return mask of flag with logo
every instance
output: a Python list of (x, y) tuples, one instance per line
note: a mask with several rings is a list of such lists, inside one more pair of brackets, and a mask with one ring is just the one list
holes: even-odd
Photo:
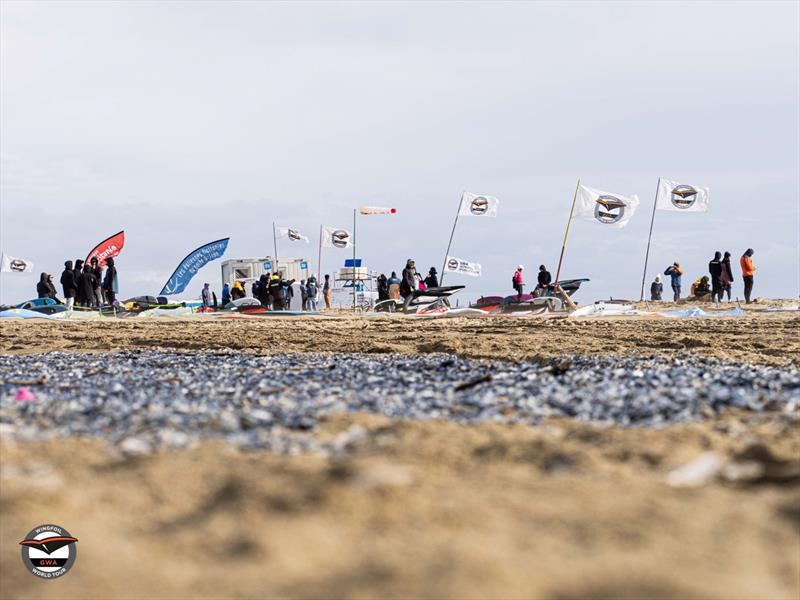
[(581, 185), (579, 186), (576, 210), (576, 215), (582, 219), (617, 228), (625, 227), (633, 216), (640, 202), (637, 195), (626, 196), (594, 189)]
[(115, 257), (119, 255), (124, 247), (125, 239), (125, 234), (123, 230), (107, 238), (98, 244), (87, 256), (85, 260), (86, 265), (90, 263), (92, 258), (98, 258), (100, 267), (106, 266), (106, 259)]
[(286, 238), (292, 241), (304, 241), (309, 244), (309, 238), (303, 235), (296, 229), (285, 227), (277, 227), (278, 238)]
[(499, 202), (498, 198), (491, 196), (470, 193), (465, 191), (462, 196), (459, 212), (459, 216), (476, 216), (497, 217)]
[(663, 179), (659, 179), (658, 189), (656, 201), (656, 209), (661, 210), (692, 212), (707, 212), (709, 207), (710, 188), (706, 187), (696, 186), (675, 181)]
[(481, 276), (481, 265), (478, 263), (471, 262), (447, 255), (445, 263), (445, 271), (447, 272), (476, 277)]
[(0, 272), (7, 272), (28, 273), (33, 272), (34, 264), (30, 261), (14, 257), (3, 253), (0, 268)]
[(384, 207), (368, 206), (360, 206), (359, 213), (365, 216), (370, 215), (393, 214), (397, 212), (395, 208)]
[(333, 227), (324, 226), (322, 236), (322, 246), (325, 247), (343, 249), (352, 247), (352, 235), (349, 230)]

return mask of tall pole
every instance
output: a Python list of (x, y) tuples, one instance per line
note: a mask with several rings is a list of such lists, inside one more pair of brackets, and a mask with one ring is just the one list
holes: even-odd
[(273, 222), (273, 234), (274, 248), (274, 252), (275, 270), (277, 270), (278, 257), (277, 248), (276, 227), (274, 220)]
[(449, 240), (443, 264), (441, 275), (439, 281), (439, 285), (442, 286), (443, 284), (443, 279), (445, 275), (446, 271), (447, 258), (449, 255), (454, 235), (461, 209), (463, 201), (463, 192), (460, 198), (458, 207), (453, 226)]
[(353, 282), (352, 280), (353, 290), (353, 306), (354, 312), (356, 309), (356, 257), (356, 219), (357, 211), (354, 207), (353, 212), (353, 259), (352, 274)]
[(567, 242), (575, 206), (580, 185), (580, 180), (578, 180), (575, 191), (571, 208), (569, 215), (564, 238), (563, 240), (561, 252), (555, 280), (555, 285), (558, 286), (559, 279)]
[(320, 286), (321, 276), (321, 266), (322, 244), (323, 226), (321, 223), (320, 228), (319, 238), (318, 259), (318, 268), (317, 285)]
[(641, 289), (640, 301), (644, 300), (645, 285), (649, 255), (655, 215), (658, 196), (658, 192), (660, 187), (660, 177), (658, 180), (656, 192), (651, 219), (647, 247), (642, 280)]

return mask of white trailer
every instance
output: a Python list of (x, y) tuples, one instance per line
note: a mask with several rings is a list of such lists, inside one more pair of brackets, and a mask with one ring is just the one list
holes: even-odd
[(309, 267), (309, 261), (304, 258), (280, 258), (276, 261), (270, 256), (263, 258), (246, 258), (225, 260), (221, 263), (222, 283), (232, 286), (235, 280), (243, 283), (246, 291), (250, 296), (251, 284), (263, 275), (268, 273), (273, 274), (278, 271), (282, 272), (284, 278), (298, 281), (307, 279), (312, 273)]

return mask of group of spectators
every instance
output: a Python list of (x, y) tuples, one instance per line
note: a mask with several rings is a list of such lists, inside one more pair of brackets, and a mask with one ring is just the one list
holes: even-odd
[[(65, 305), (70, 309), (74, 306), (97, 308), (105, 304), (114, 305), (119, 288), (117, 271), (113, 258), (107, 258), (104, 270), (97, 258), (93, 257), (88, 264), (80, 259), (73, 261), (65, 261), (60, 280)], [(37, 294), (39, 298), (51, 298), (60, 302), (52, 274), (42, 273), (37, 284)]]
[[(703, 275), (694, 282), (691, 287), (691, 297), (699, 299), (709, 299), (715, 302), (722, 302), (725, 297), (731, 302), (732, 286), (734, 280), (733, 269), (731, 265), (731, 253), (727, 251), (723, 253), (716, 251), (714, 257), (709, 263), (709, 276)], [(755, 268), (752, 258), (754, 252), (752, 248), (748, 248), (740, 258), (740, 266), (744, 287), (745, 303), (750, 304), (754, 280)], [(673, 294), (673, 299), (676, 303), (681, 298), (682, 279), (684, 272), (677, 260), (665, 270), (664, 274), (670, 277), (670, 281)], [(663, 287), (661, 275), (657, 275), (651, 284), (650, 295), (653, 301), (662, 301)]]
[[(273, 274), (267, 273), (262, 275), (252, 283), (251, 290), (252, 297), (260, 302), (262, 306), (272, 310), (287, 310), (291, 308), (291, 303), (298, 288), (301, 300), (301, 310), (315, 312), (320, 294), (320, 290), (315, 276), (311, 275), (308, 279), (297, 281), (293, 279), (285, 279), (280, 271)], [(222, 287), (222, 307), (247, 296), (244, 285), (241, 281), (235, 281), (232, 286), (226, 283)], [(330, 276), (326, 274), (321, 292), (327, 308), (330, 308)], [(212, 299), (209, 284), (205, 284), (201, 297), (204, 308), (211, 307)]]

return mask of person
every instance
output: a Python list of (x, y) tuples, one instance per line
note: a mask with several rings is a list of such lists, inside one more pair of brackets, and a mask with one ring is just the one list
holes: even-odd
[(720, 295), (720, 302), (722, 299), (722, 295), (726, 293), (729, 303), (731, 300), (731, 288), (733, 280), (732, 269), (730, 261), (731, 253), (726, 251), (721, 262), (722, 270), (721, 280), (722, 286), (722, 291)]
[(711, 289), (709, 283), (709, 277), (704, 275), (694, 282), (691, 287), (691, 294), (697, 299), (703, 299), (701, 300), (709, 299), (713, 300)]
[(79, 279), (83, 272), (84, 261), (80, 259), (77, 259), (74, 264), (74, 268), (73, 271), (77, 288), (75, 302), (79, 306), (85, 306), (85, 298), (83, 298), (83, 292), (79, 283)]
[(545, 291), (547, 291), (552, 281), (552, 277), (550, 273), (546, 268), (545, 265), (540, 265), (539, 270), (537, 277), (537, 285)]
[(418, 290), (426, 290), (427, 286), (421, 275), (418, 273), (416, 273), (417, 287)]
[(405, 267), (402, 272), (400, 287), (400, 293), (404, 300), (403, 311), (407, 312), (411, 302), (414, 297), (414, 291), (416, 288), (417, 271), (416, 273), (415, 263), (412, 259), (408, 259)]
[(226, 305), (231, 302), (231, 289), (230, 285), (226, 282), (222, 287), (221, 300), (223, 308)]
[[(288, 281), (284, 281), (285, 301), (285, 309), (291, 310), (291, 306), (294, 295), (294, 280), (290, 280)], [(282, 273), (281, 278), (282, 280)]]
[(301, 306), (301, 310), (306, 312), (307, 308), (308, 296), (307, 291), (306, 280), (300, 280)]
[(754, 280), (754, 273), (756, 272), (756, 268), (753, 264), (752, 257), (754, 253), (753, 248), (748, 248), (740, 259), (740, 267), (741, 267), (744, 284), (744, 291), (745, 299), (747, 304), (751, 303), (751, 296)]
[(104, 301), (100, 283), (102, 280), (102, 269), (99, 264), (99, 261), (97, 257), (92, 257), (90, 260), (90, 265), (92, 269), (92, 272), (96, 279), (97, 285), (94, 291), (95, 301), (94, 303), (99, 306), (103, 304)]
[(209, 309), (211, 305), (211, 292), (209, 283), (205, 283), (201, 293), (202, 308), (205, 311)]
[(77, 282), (75, 278), (72, 261), (65, 261), (64, 265), (65, 268), (61, 275), (60, 282), (62, 286), (65, 302), (68, 309), (73, 309), (77, 289)]
[(317, 294), (318, 292), (316, 279), (312, 274), (306, 282), (306, 286), (307, 310), (314, 312), (318, 311), (317, 310)]
[(287, 301), (288, 297), (288, 291), (295, 280), (285, 281), (283, 280), (281, 272), (278, 272), (273, 275), (268, 287), (269, 293), (272, 299), (272, 304), (273, 310), (283, 310), (290, 305)]
[(521, 302), (524, 288), (523, 273), (524, 268), (523, 265), (519, 265), (516, 270), (512, 278), (512, 284), (513, 288), (517, 293), (517, 299), (518, 303)]
[(397, 300), (401, 298), (400, 292), (400, 288), (401, 280), (397, 276), (396, 272), (392, 271), (390, 276), (387, 281), (388, 291), (388, 297), (391, 299)]
[[(78, 293), (77, 295), (80, 299), (80, 305), (86, 307), (91, 307), (95, 306), (94, 288), (96, 287), (96, 279), (89, 264), (83, 264), (83, 270), (78, 280)], [(108, 271), (106, 275), (108, 277)]]
[(269, 274), (262, 274), (257, 281), (253, 282), (253, 291), (254, 297), (260, 302), (262, 306), (267, 307), (270, 303), (269, 278)]
[(231, 301), (233, 301), (246, 297), (246, 293), (242, 282), (237, 280), (234, 283), (231, 290)]
[(657, 274), (654, 281), (651, 284), (650, 293), (651, 297), (651, 301), (661, 301), (663, 292), (663, 285), (661, 275)]
[(439, 286), (436, 268), (431, 267), (428, 274), (424, 280), (424, 285), (425, 283), (426, 288), (435, 288)]
[(323, 291), (323, 295), (325, 303), (326, 309), (331, 309), (331, 299), (330, 282), (330, 278), (329, 274), (325, 274), (324, 278)]
[(102, 288), (105, 293), (106, 299), (109, 305), (113, 305), (115, 301), (116, 295), (118, 292), (118, 283), (117, 268), (116, 270), (114, 259), (110, 257), (106, 261), (106, 272), (103, 279)]
[(377, 281), (378, 301), (381, 301), (389, 299), (389, 287), (388, 280), (385, 274), (382, 273), (378, 276)]
[(664, 274), (670, 276), (671, 280), (671, 287), (673, 291), (673, 298), (674, 302), (678, 302), (680, 300), (682, 279), (683, 272), (678, 262), (676, 261), (664, 271)]
[(716, 251), (713, 258), (709, 263), (709, 271), (712, 289), (712, 301), (717, 302), (721, 302), (722, 298), (722, 268), (721, 264), (722, 256), (722, 252)]
[(41, 273), (39, 282), (37, 284), (37, 292), (38, 298), (49, 298), (56, 299), (56, 290), (52, 280), (52, 275), (45, 273)]

